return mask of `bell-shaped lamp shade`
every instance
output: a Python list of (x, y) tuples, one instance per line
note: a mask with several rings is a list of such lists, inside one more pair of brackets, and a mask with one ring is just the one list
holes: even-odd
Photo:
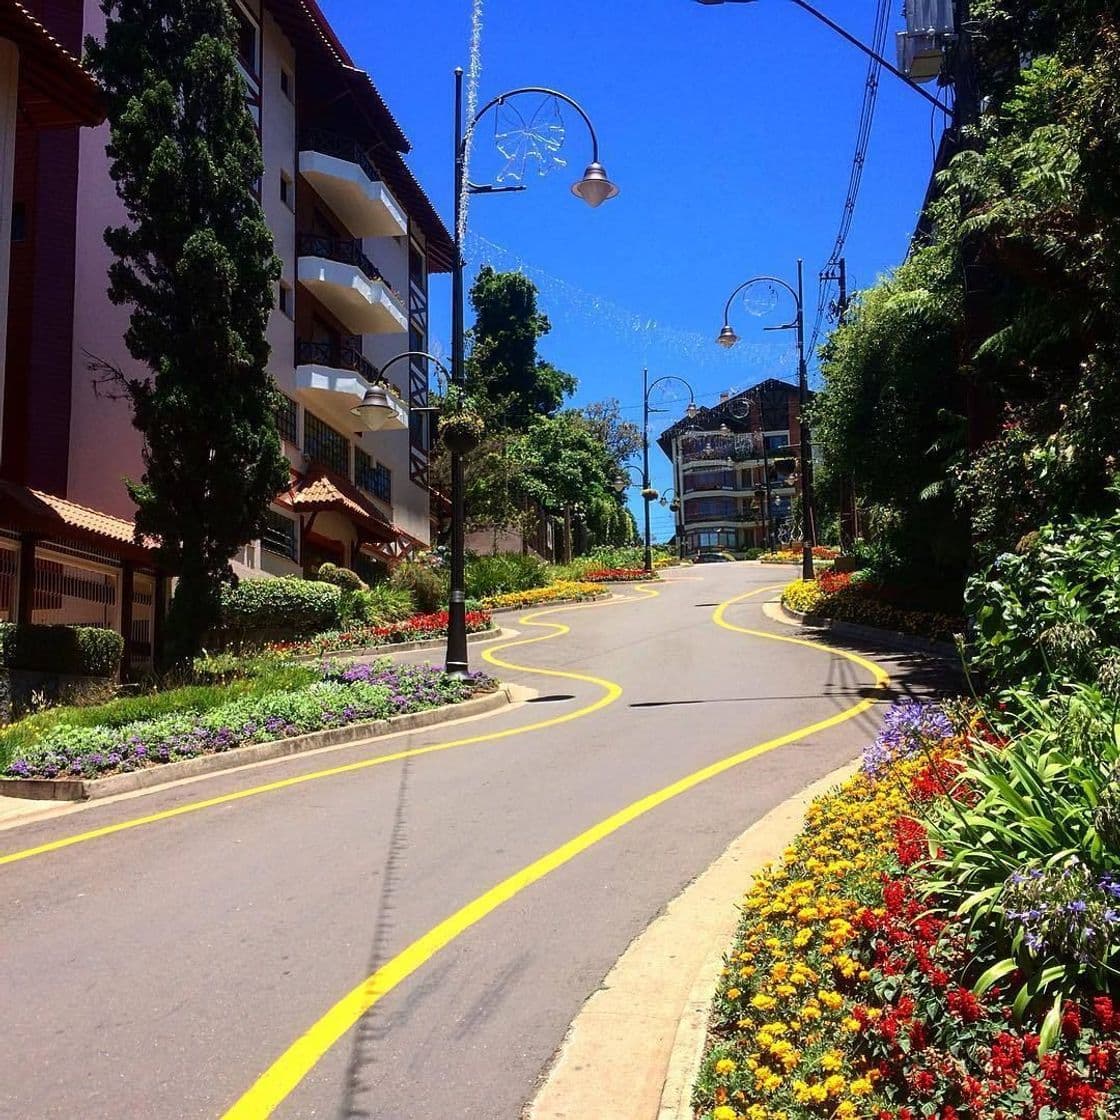
[(619, 493), (623, 492), (628, 487), (628, 479), (620, 476), (615, 479), (613, 483), (614, 489)]
[(407, 415), (402, 408), (393, 401), (383, 383), (377, 382), (370, 386), (360, 403), (350, 410), (351, 414), (359, 418), (366, 429), (371, 431), (402, 430), (408, 427)]
[(726, 348), (730, 348), (737, 344), (739, 338), (730, 325), (725, 323), (721, 329), (716, 341), (720, 345)]
[(572, 186), (572, 192), (593, 208), (598, 207), (601, 203), (617, 196), (620, 189), (610, 181), (602, 165), (597, 162), (593, 162), (587, 166), (581, 180)]
[(689, 419), (693, 419), (696, 417), (698, 410), (694, 402), (690, 402), (690, 403), (686, 410), (686, 414)]
[(673, 499), (670, 503), (669, 507), (671, 512), (675, 513), (679, 512), (681, 508), (681, 502), (677, 499)]

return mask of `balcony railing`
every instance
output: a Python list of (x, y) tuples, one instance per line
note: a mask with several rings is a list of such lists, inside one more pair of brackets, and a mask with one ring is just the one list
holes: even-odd
[(361, 146), (351, 138), (320, 128), (308, 128), (301, 131), (299, 139), (300, 150), (310, 150), (350, 162), (360, 167), (371, 182), (379, 182), (380, 178), (374, 166)]
[(351, 340), (329, 341), (316, 341), (298, 340), (296, 348), (297, 356), (296, 365), (321, 365), (326, 367), (359, 373), (364, 378), (371, 383), (377, 379), (377, 371), (373, 364), (362, 354), (360, 348)]
[(301, 256), (313, 256), (355, 266), (370, 280), (380, 282), (389, 287), (382, 274), (362, 250), (360, 240), (304, 233), (298, 235), (297, 253)]

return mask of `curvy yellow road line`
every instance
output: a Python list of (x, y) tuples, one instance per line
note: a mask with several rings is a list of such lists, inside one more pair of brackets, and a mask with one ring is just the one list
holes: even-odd
[[(262, 1120), (270, 1115), (312, 1070), (322, 1057), (377, 1003), (449, 943), (514, 896), (634, 820), (703, 783), (754, 758), (850, 720), (870, 708), (876, 701), (866, 698), (850, 708), (815, 723), (751, 747), (701, 769), (629, 805), (497, 884), (434, 927), (343, 997), (299, 1039), (289, 1047), (225, 1114), (221, 1120)], [(732, 605), (777, 588), (769, 587), (748, 592), (719, 605), (711, 619), (722, 628), (771, 640), (791, 642), (821, 651), (821, 644), (741, 627), (727, 621), (724, 613)], [(848, 651), (826, 647), (826, 651), (848, 659), (871, 671), (879, 687), (888, 683), (889, 675), (876, 664)], [(548, 675), (570, 676), (550, 669)]]
[[(615, 702), (622, 694), (621, 688), (612, 681), (582, 674), (512, 665), (494, 657), (496, 652), (553, 638), (569, 632), (571, 627), (558, 623), (537, 623), (535, 619), (555, 612), (595, 608), (645, 600), (632, 597), (618, 597), (598, 602), (563, 605), (530, 613), (518, 619), (519, 624), (550, 627), (550, 633), (496, 645), (483, 651), (483, 657), (495, 665), (586, 682), (602, 688), (605, 694), (590, 705), (533, 723), (396, 752), (286, 778), (167, 809), (64, 837), (0, 857), (0, 867), (86, 842), (264, 794), (343, 774), (355, 772), (402, 760), (476, 744), (492, 742), (559, 725), (591, 714)], [(644, 593), (647, 598), (657, 597), (660, 593), (652, 588), (636, 585), (633, 589)]]

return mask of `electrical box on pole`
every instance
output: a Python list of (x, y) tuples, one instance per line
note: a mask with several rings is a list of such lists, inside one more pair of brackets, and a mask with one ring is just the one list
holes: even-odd
[(913, 82), (926, 82), (936, 79), (941, 72), (946, 46), (955, 39), (954, 0), (905, 0), (904, 7), (906, 30), (897, 32), (898, 66)]

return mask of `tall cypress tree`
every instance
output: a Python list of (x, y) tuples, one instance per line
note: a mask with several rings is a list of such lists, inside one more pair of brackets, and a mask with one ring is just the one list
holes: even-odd
[(265, 368), (269, 353), (265, 331), (280, 267), (255, 189), (263, 170), (262, 155), (233, 48), (235, 24), (228, 0), (102, 0), (107, 23), (104, 43), (86, 40), (89, 63), (105, 89), (109, 108), (111, 171), (129, 223), (108, 229), (104, 238), (116, 257), (109, 270), (109, 298), (132, 308), (126, 340), (131, 356), (148, 367), (145, 377), (116, 376), (144, 442), (142, 479), (126, 483), (138, 508), (137, 531), (159, 538), (162, 560), (179, 578), (168, 621), (170, 661), (193, 655), (219, 616), (221, 581), (237, 548), (259, 535), (268, 504), (289, 480), (275, 422), (276, 388)]

